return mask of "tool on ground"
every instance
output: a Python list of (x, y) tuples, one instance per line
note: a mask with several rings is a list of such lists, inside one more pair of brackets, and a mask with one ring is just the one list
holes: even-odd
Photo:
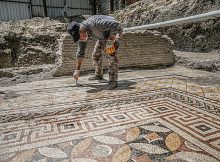
[(75, 85), (78, 86), (78, 79), (79, 78), (75, 79)]
[(75, 86), (78, 87), (85, 86), (85, 85), (78, 83), (79, 78), (75, 79)]
[(75, 80), (76, 86), (78, 86), (78, 81), (80, 74), (80, 70), (75, 70), (75, 73), (74, 71), (73, 76)]

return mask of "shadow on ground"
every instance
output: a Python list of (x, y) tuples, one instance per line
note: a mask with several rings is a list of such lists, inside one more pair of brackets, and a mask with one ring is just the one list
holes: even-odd
[[(102, 85), (98, 84), (94, 85), (87, 84), (85, 85), (94, 89), (87, 90), (86, 93), (95, 93), (100, 92), (104, 90), (107, 90), (108, 84), (108, 82), (106, 81), (102, 81), (102, 83), (107, 83), (105, 84), (100, 84)], [(137, 84), (136, 82), (132, 82), (127, 80), (120, 80), (122, 81), (118, 81), (118, 87), (114, 90), (126, 90), (133, 89), (135, 88), (130, 86)]]

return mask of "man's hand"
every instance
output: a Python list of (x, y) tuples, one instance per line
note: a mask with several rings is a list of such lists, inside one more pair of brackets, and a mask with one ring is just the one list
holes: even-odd
[(107, 40), (106, 44), (106, 48), (110, 48), (114, 47), (114, 43), (116, 43), (112, 40)]
[(115, 54), (116, 50), (115, 49), (115, 42), (111, 40), (107, 40), (106, 45), (106, 49), (105, 49), (108, 54), (110, 55)]
[(74, 79), (77, 80), (78, 80), (78, 79), (80, 76), (80, 70), (75, 70), (75, 72), (73, 74)]
[(119, 35), (121, 34), (117, 34), (115, 38), (117, 40), (121, 39), (121, 35), (123, 34)]

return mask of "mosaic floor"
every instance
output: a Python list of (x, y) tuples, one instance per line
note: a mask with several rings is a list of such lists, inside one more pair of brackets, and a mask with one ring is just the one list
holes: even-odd
[(25, 85), (22, 90), (17, 90), (16, 86), (11, 89), (4, 87), (0, 96), (0, 105), (1, 109), (0, 120), (0, 161), (29, 162), (97, 162), (155, 162), (159, 161), (174, 162), (195, 162), (199, 161), (208, 162), (220, 161), (220, 85), (202, 85), (188, 80), (188, 78), (175, 76), (168, 76), (164, 77), (148, 78), (135, 81), (120, 81), (118, 90), (108, 91), (104, 88), (106, 83), (96, 83), (80, 87), (68, 86), (62, 86), (68, 80), (60, 81), (60, 84), (45, 88), (43, 84), (32, 85), (32, 91)]

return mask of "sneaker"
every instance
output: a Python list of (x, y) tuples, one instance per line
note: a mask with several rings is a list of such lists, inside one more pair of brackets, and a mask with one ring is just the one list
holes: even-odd
[(118, 87), (117, 82), (115, 81), (110, 81), (108, 84), (107, 90), (112, 90)]
[(98, 80), (103, 80), (103, 75), (95, 75), (88, 78), (89, 81)]

